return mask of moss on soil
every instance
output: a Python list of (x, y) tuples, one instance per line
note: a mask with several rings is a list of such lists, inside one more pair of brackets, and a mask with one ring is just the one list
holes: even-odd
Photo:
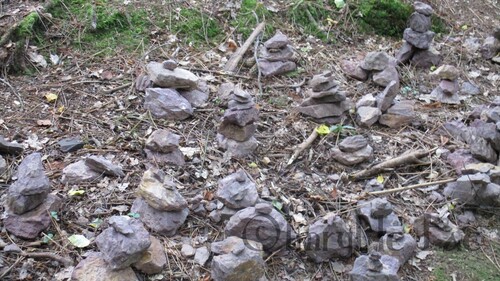
[(172, 26), (172, 32), (179, 34), (184, 38), (196, 45), (207, 43), (208, 44), (215, 43), (225, 35), (219, 23), (212, 17), (194, 9), (188, 9), (182, 8), (178, 14), (176, 19), (171, 22), (175, 22)]
[(264, 37), (272, 36), (275, 32), (274, 24), (269, 23), (277, 19), (273, 14), (266, 9), (262, 2), (255, 0), (243, 0), (239, 11), (235, 19), (231, 20), (230, 25), (236, 29), (237, 33), (241, 33), (246, 40), (249, 36), (257, 25), (257, 17), (260, 24), (263, 20), (267, 22), (264, 32)]

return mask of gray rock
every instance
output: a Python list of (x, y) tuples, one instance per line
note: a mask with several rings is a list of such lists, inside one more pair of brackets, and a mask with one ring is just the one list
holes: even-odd
[(152, 115), (157, 118), (163, 118), (173, 120), (183, 120), (189, 117), (193, 114), (193, 109), (190, 103), (175, 90), (174, 89), (152, 88), (147, 88), (146, 93), (144, 107), (151, 112)]
[(331, 92), (330, 90), (321, 92), (314, 92), (308, 89), (307, 94), (309, 97), (304, 100), (301, 104), (301, 106), (306, 106), (319, 104), (334, 103), (338, 103), (346, 100), (346, 96), (345, 92), (341, 91), (339, 91)]
[(339, 143), (339, 149), (343, 152), (354, 152), (360, 150), (364, 148), (368, 145), (368, 141), (367, 140), (364, 136), (360, 135), (356, 135), (354, 136), (346, 137), (343, 141)]
[(324, 262), (334, 258), (346, 258), (350, 257), (357, 246), (356, 241), (345, 223), (340, 216), (338, 216), (333, 213), (328, 213), (310, 226), (304, 245), (307, 254), (317, 263)]
[(179, 211), (184, 209), (188, 206), (187, 202), (181, 194), (177, 190), (173, 181), (167, 177), (163, 171), (159, 169), (148, 169), (144, 174), (137, 190), (137, 195), (142, 197), (151, 207), (161, 211)]
[(446, 94), (440, 86), (438, 86), (431, 92), (430, 97), (431, 100), (439, 101), (439, 102), (447, 104), (460, 104), (460, 98), (458, 94), (457, 93), (453, 94)]
[(62, 174), (61, 182), (67, 184), (74, 184), (84, 182), (91, 182), (97, 180), (102, 175), (91, 169), (85, 164), (85, 160), (81, 160), (74, 163), (70, 164), (63, 169)]
[(153, 151), (148, 149), (144, 149), (144, 153), (145, 152), (148, 159), (152, 162), (158, 165), (166, 165), (183, 166), (185, 163), (184, 156), (180, 149), (178, 148), (177, 148), (171, 152), (167, 153), (162, 153)]
[(147, 88), (149, 88), (153, 86), (153, 83), (148, 75), (141, 74), (136, 78), (135, 85), (136, 90), (140, 92), (144, 92)]
[(481, 161), (483, 161), (491, 163), (497, 163), (498, 156), (497, 154), (489, 142), (483, 138), (478, 136), (472, 135), (471, 138), (470, 145), (470, 149), (473, 156), (477, 159)]
[(38, 236), (41, 232), (46, 230), (51, 224), (50, 212), (58, 212), (62, 202), (58, 196), (49, 194), (45, 200), (36, 208), (21, 215), (18, 215), (7, 209), (7, 217), (3, 220), (5, 228), (8, 232), (22, 239), (33, 239), (38, 238)]
[(316, 75), (313, 76), (309, 82), (309, 86), (311, 87), (313, 92), (319, 92), (328, 90), (334, 87), (339, 85), (339, 82), (333, 79), (332, 72), (330, 71), (324, 71), (323, 73)]
[(430, 30), (431, 26), (431, 17), (417, 12), (415, 12), (410, 16), (409, 21), (409, 27), (413, 30), (417, 32), (422, 32), (422, 33), (427, 31)]
[(181, 252), (182, 256), (187, 257), (193, 257), (195, 255), (196, 251), (197, 250), (190, 245), (188, 244), (183, 244), (181, 248)]
[(305, 106), (298, 107), (297, 110), (301, 113), (314, 118), (322, 118), (336, 116), (340, 116), (344, 114), (344, 112), (348, 111), (350, 105), (348, 101), (343, 101), (339, 103), (330, 103), (320, 104)]
[(163, 211), (155, 209), (147, 204), (145, 200), (141, 198), (136, 198), (131, 208), (131, 212), (140, 214), (140, 220), (149, 228), (153, 231), (165, 236), (170, 237), (174, 235), (179, 227), (183, 224), (187, 217), (189, 212), (188, 207), (180, 211)]
[(356, 122), (360, 125), (365, 127), (369, 127), (376, 123), (379, 119), (382, 114), (382, 112), (376, 107), (372, 107), (362, 106), (357, 109), (356, 114)]
[(407, 63), (413, 56), (416, 50), (416, 48), (412, 45), (405, 41), (402, 46), (398, 51), (395, 56), (398, 63)]
[(222, 202), (230, 208), (236, 209), (240, 209), (252, 206), (256, 204), (258, 197), (258, 193), (255, 184), (247, 175), (245, 171), (240, 169), (236, 172), (218, 181), (218, 189), (216, 194), (216, 198)]
[(394, 99), (397, 95), (399, 92), (399, 81), (395, 81), (393, 80), (386, 86), (383, 92), (382, 92), (376, 97), (377, 101), (377, 107), (383, 112), (385, 112), (391, 105)]
[(360, 108), (361, 107), (375, 107), (377, 102), (376, 98), (371, 94), (366, 94), (360, 99), (356, 102), (356, 109)]
[(167, 153), (172, 152), (178, 148), (179, 144), (180, 136), (169, 131), (164, 129), (158, 129), (153, 132), (145, 142), (145, 146), (146, 148), (156, 152)]
[(500, 133), (497, 129), (497, 125), (493, 123), (489, 123), (479, 119), (477, 119), (470, 123), (469, 127), (469, 131), (474, 135), (481, 137), (485, 139), (492, 145), (493, 149), (500, 152)]
[(223, 135), (227, 138), (241, 142), (243, 142), (248, 140), (253, 137), (254, 134), (256, 130), (257, 126), (256, 124), (249, 124), (245, 126), (239, 126), (235, 124), (233, 124), (223, 119), (223, 121), (219, 127), (218, 129), (218, 133)]
[(461, 176), (462, 172), (462, 170), (467, 164), (480, 162), (478, 160), (474, 158), (469, 150), (461, 149), (459, 149), (446, 156), (446, 162), (454, 168), (456, 173)]
[(404, 40), (405, 40), (412, 45), (417, 48), (422, 49), (429, 49), (430, 46), (433, 39), (435, 35), (435, 33), (431, 31), (422, 32), (418, 32), (413, 30), (410, 28), (406, 28), (403, 35)]
[(126, 216), (112, 216), (112, 217), (108, 219), (108, 224), (117, 232), (121, 234), (126, 235), (132, 234), (134, 233), (134, 229), (133, 228), (130, 224), (130, 218)]
[(379, 242), (379, 247), (381, 252), (386, 254), (392, 256), (396, 257), (399, 261), (401, 265), (405, 264), (414, 254), (417, 247), (417, 244), (415, 240), (412, 236), (408, 234), (404, 234), (402, 227), (395, 227), (393, 228), (389, 228), (386, 234), (382, 236)]
[(479, 87), (469, 82), (464, 82), (460, 90), (460, 94), (467, 95), (477, 95), (481, 93), (481, 91)]
[(98, 281), (102, 280), (111, 281), (140, 281), (137, 277), (131, 267), (126, 267), (118, 270), (114, 270), (108, 266), (101, 253), (92, 253), (79, 263), (74, 269), (71, 276), (71, 281)]
[(449, 80), (453, 81), (457, 79), (458, 78), (460, 73), (458, 69), (454, 66), (450, 65), (441, 65), (434, 71), (430, 74), (441, 79)]
[(210, 256), (210, 252), (206, 246), (202, 246), (202, 247), (196, 249), (196, 252), (194, 256), (194, 262), (199, 265), (202, 266), (206, 265), (205, 264), (208, 260)]
[(458, 93), (459, 89), (458, 81), (456, 80), (452, 81), (448, 80), (441, 80), (439, 84), (439, 87), (444, 94), (449, 95), (454, 95)]
[[(285, 245), (289, 241), (296, 237), (295, 233), (280, 213), (273, 208), (270, 213), (261, 213), (257, 212), (258, 206), (254, 207), (248, 207), (237, 212), (227, 223), (225, 227), (225, 233), (229, 236), (236, 236), (245, 239), (262, 242), (264, 250), (271, 252), (279, 249)], [(268, 203), (259, 203), (263, 205)]]
[(112, 269), (123, 269), (140, 260), (144, 252), (150, 247), (151, 243), (149, 232), (144, 227), (140, 220), (131, 218), (127, 216), (121, 216), (119, 220), (127, 221), (133, 233), (123, 234), (117, 231), (114, 227), (109, 227), (101, 232), (96, 238), (96, 243), (103, 256), (104, 259)]
[(412, 58), (411, 59), (411, 63), (416, 67), (427, 69), (431, 68), (430, 67), (439, 65), (443, 59), (439, 51), (438, 51), (432, 47), (428, 48), (430, 49), (424, 50), (416, 50)]
[(163, 88), (188, 89), (196, 88), (198, 81), (198, 77), (191, 72), (180, 68), (176, 68), (172, 70), (166, 69), (162, 63), (154, 62), (150, 62), (147, 66), (147, 71), (150, 78), (156, 86)]
[(204, 107), (209, 97), (208, 92), (207, 90), (204, 91), (200, 89), (200, 84), (203, 82), (199, 82), (198, 84), (198, 88), (197, 89), (187, 90), (179, 90), (179, 94), (183, 97), (190, 103), (192, 107), (196, 108), (200, 108)]
[(354, 152), (343, 152), (339, 149), (337, 148), (332, 149), (331, 157), (336, 161), (345, 165), (351, 166), (354, 165), (358, 164), (367, 160), (371, 158), (373, 153), (373, 150), (371, 146), (368, 145), (363, 148)]
[(290, 43), (287, 36), (282, 33), (278, 31), (276, 34), (265, 42), (264, 43), (264, 47), (268, 49), (278, 49), (282, 48), (286, 46)]
[(3, 252), (6, 253), (21, 253), (22, 251), (22, 250), (17, 244), (11, 243), (13, 244), (9, 244), (3, 247)]
[(124, 177), (125, 175), (121, 167), (112, 163), (112, 162), (101, 156), (91, 156), (85, 159), (85, 164), (92, 170), (100, 174), (103, 174), (107, 176), (118, 177)]
[(4, 158), (0, 155), (0, 178), (4, 177), (3, 176), (7, 171), (7, 164)]
[(465, 235), (463, 231), (458, 228), (457, 226), (450, 222), (448, 218), (442, 217), (435, 213), (426, 213), (420, 217), (415, 220), (414, 225), (414, 229), (415, 233), (419, 236), (424, 236), (428, 239), (430, 243), (434, 245), (439, 246), (446, 248), (452, 248), (459, 244)]
[(264, 47), (260, 49), (260, 59), (261, 59), (272, 62), (275, 61), (288, 61), (292, 59), (293, 55), (293, 49), (289, 46), (284, 46), (284, 47), (277, 49), (268, 49)]
[(220, 85), (217, 92), (217, 95), (221, 101), (222, 102), (228, 102), (236, 87), (237, 86), (233, 83), (231, 82), (221, 83)]
[(368, 192), (377, 191), (383, 190), (384, 188), (384, 183), (380, 183), (375, 177), (367, 182), (365, 186), (365, 190)]
[(397, 258), (387, 255), (383, 255), (371, 253), (370, 256), (364, 255), (360, 256), (355, 260), (352, 271), (351, 270), (349, 274), (352, 281), (399, 281), (400, 279), (397, 274), (400, 266), (400, 262)]
[(495, 38), (496, 37), (490, 36), (485, 39), (483, 44), (480, 49), (481, 56), (485, 59), (491, 59), (497, 55), (497, 54), (500, 50), (500, 41)]
[(32, 153), (24, 158), (18, 168), (17, 175), (18, 180), (9, 186), (8, 195), (8, 206), (13, 213), (20, 215), (34, 209), (44, 201), (50, 191), (50, 183), (48, 178), (45, 174), (40, 153)]
[(225, 150), (228, 155), (232, 157), (244, 157), (253, 153), (259, 144), (253, 135), (251, 138), (246, 141), (241, 142), (228, 138), (221, 134), (217, 134), (216, 137), (220, 147)]
[(225, 111), (223, 118), (223, 123), (225, 122), (237, 125), (242, 127), (253, 123), (258, 120), (259, 115), (259, 111), (256, 107), (252, 107), (247, 109), (237, 110), (232, 108)]
[(376, 198), (369, 201), (360, 200), (357, 205), (358, 207), (357, 211), (361, 219), (368, 223), (371, 229), (375, 232), (382, 233), (386, 232), (389, 228), (397, 226), (401, 226), (401, 222), (399, 220), (397, 216), (392, 210), (392, 205), (388, 202), (386, 198)]
[(461, 169), (462, 174), (467, 175), (480, 173), (481, 174), (488, 174), (491, 170), (495, 168), (495, 165), (494, 165), (490, 163), (472, 163), (464, 166), (462, 170)]
[(500, 121), (500, 106), (496, 106), (491, 108), (490, 108), (484, 112), (486, 117), (489, 122), (493, 122), (495, 123)]
[(343, 60), (341, 66), (343, 71), (348, 77), (361, 81), (366, 81), (368, 78), (368, 72), (360, 67), (359, 64), (348, 60)]
[(4, 154), (15, 155), (21, 154), (24, 150), (23, 146), (19, 144), (11, 142), (6, 141), (3, 136), (0, 136), (0, 154)]
[(212, 243), (212, 252), (219, 254), (215, 256), (214, 255), (211, 266), (211, 276), (214, 281), (253, 281), (264, 280), (265, 276), (265, 263), (262, 257), (262, 244), (248, 240), (244, 240), (238, 237), (231, 236), (222, 241)]
[(140, 260), (133, 264), (133, 267), (146, 274), (156, 274), (161, 273), (167, 262), (166, 257), (164, 246), (162, 245), (161, 241), (153, 236), (150, 236), (151, 244), (149, 248), (144, 252)]
[(362, 69), (370, 71), (374, 70), (379, 71), (381, 71), (387, 68), (393, 58), (385, 52), (369, 52), (365, 57), (363, 62), (360, 66)]
[(391, 128), (398, 128), (402, 126), (406, 125), (412, 122), (415, 117), (414, 108), (414, 103), (411, 101), (402, 101), (396, 103), (388, 109), (386, 113), (381, 115), (378, 121), (381, 124), (387, 126)]
[(84, 143), (81, 139), (80, 137), (74, 137), (70, 138), (67, 138), (61, 139), (58, 143), (59, 146), (61, 151), (66, 153), (69, 152), (73, 152), (80, 149), (84, 147)]
[(470, 37), (466, 39), (465, 40), (462, 46), (464, 47), (469, 54), (473, 55), (478, 51), (481, 46), (481, 43), (479, 38), (474, 37)]
[(164, 61), (162, 63), (163, 68), (169, 70), (173, 71), (178, 65), (176, 61), (171, 59)]
[(380, 86), (385, 87), (392, 81), (397, 81), (399, 85), (399, 76), (398, 72), (396, 68), (392, 66), (387, 66), (383, 71), (374, 73), (372, 78), (374, 83)]
[(420, 13), (427, 16), (431, 16), (434, 12), (433, 8), (429, 5), (419, 1), (415, 1), (413, 5), (416, 12)]
[(297, 68), (296, 63), (292, 61), (275, 61), (273, 62), (265, 60), (259, 59), (258, 61), (258, 65), (263, 76), (274, 76), (279, 75), (293, 71)]

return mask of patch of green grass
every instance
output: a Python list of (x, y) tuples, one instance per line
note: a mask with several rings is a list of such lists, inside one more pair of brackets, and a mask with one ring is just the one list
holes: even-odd
[(20, 23), (16, 31), (16, 36), (19, 38), (24, 38), (33, 35), (34, 31), (35, 24), (39, 21), (39, 16), (37, 12), (32, 12), (24, 18)]
[(446, 33), (449, 31), (449, 27), (447, 23), (441, 18), (435, 15), (432, 15), (431, 19), (432, 25), (431, 30), (435, 32), (436, 33)]
[[(236, 28), (237, 32), (242, 34), (245, 39), (249, 37), (249, 36), (257, 25), (257, 19), (255, 15), (258, 17), (259, 23), (265, 20), (269, 22), (273, 17), (272, 13), (268, 11), (262, 2), (254, 0), (243, 0), (241, 5), (241, 9), (235, 19), (230, 22), (231, 26)], [(267, 24), (264, 31), (264, 36), (267, 37), (274, 35), (275, 31), (274, 24)]]
[(324, 26), (328, 26), (328, 20), (330, 16), (330, 12), (322, 1), (314, 1), (298, 0), (290, 7), (287, 13), (287, 17), (291, 20), (292, 24), (300, 28), (303, 33), (306, 34), (311, 35), (323, 40), (327, 39), (327, 32), (324, 31)]
[(353, 3), (355, 8), (354, 13), (357, 17), (357, 21), (362, 31), (369, 32), (373, 32), (379, 35), (395, 37), (401, 37), (407, 25), (407, 21), (413, 11), (411, 6), (399, 0), (358, 0)]
[(172, 26), (173, 32), (182, 35), (182, 37), (195, 44), (210, 43), (219, 39), (225, 34), (215, 19), (195, 9), (181, 9), (176, 19), (171, 22), (175, 22)]

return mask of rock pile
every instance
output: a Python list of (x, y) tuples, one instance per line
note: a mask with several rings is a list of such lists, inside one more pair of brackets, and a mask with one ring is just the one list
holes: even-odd
[(263, 44), (263, 45), (260, 49), (260, 56), (258, 60), (258, 66), (263, 76), (271, 76), (280, 75), (289, 72), (293, 71), (297, 68), (296, 63), (292, 59), (294, 53), (287, 36), (278, 31), (276, 34)]
[(338, 147), (333, 148), (331, 156), (335, 160), (345, 165), (354, 165), (370, 159), (373, 153), (373, 149), (368, 143), (367, 139), (361, 135), (346, 137), (342, 142), (339, 143)]
[(79, 263), (74, 269), (71, 276), (71, 280), (78, 281), (91, 281), (98, 280), (121, 281), (139, 281), (135, 273), (131, 267), (126, 267), (123, 269), (114, 270), (110, 267), (108, 265), (104, 259), (102, 253), (94, 252), (89, 254), (86, 258), (79, 262)]
[(25, 157), (18, 168), (17, 175), (18, 180), (11, 185), (8, 190), (7, 199), (6, 217), (4, 220), (4, 225), (8, 232), (18, 237), (26, 239), (35, 239), (39, 234), (50, 226), (51, 222), (50, 212), (59, 210), (61, 203), (61, 199), (57, 196), (49, 193), (51, 188), (49, 180), (46, 175), (43, 167), (40, 153), (34, 153)]
[(188, 216), (189, 210), (187, 206), (187, 202), (181, 194), (177, 190), (174, 183), (165, 175), (163, 171), (154, 168), (150, 168), (145, 172), (137, 191), (138, 196), (131, 207), (131, 212), (138, 213), (142, 222), (153, 231), (166, 236), (174, 236), (177, 230), (184, 222)]
[(385, 52), (369, 52), (365, 57), (363, 61), (359, 66), (366, 71), (371, 76), (374, 83), (378, 85), (383, 87), (387, 87), (391, 81), (395, 81), (399, 88), (399, 74), (396, 68), (396, 60)]
[(396, 257), (399, 261), (401, 265), (405, 264), (414, 254), (417, 248), (417, 244), (414, 238), (409, 234), (404, 234), (402, 226), (395, 226), (387, 229), (387, 233), (380, 238), (379, 245), (379, 251), (388, 255)]
[(112, 163), (112, 162), (101, 156), (90, 156), (88, 157), (71, 164), (70, 164), (63, 169), (62, 174), (61, 182), (71, 184), (94, 181), (102, 176), (119, 177), (124, 177), (125, 175), (121, 167)]
[(432, 75), (439, 78), (440, 82), (438, 86), (431, 92), (431, 99), (438, 101), (442, 103), (451, 104), (460, 104), (459, 89), (459, 85), (458, 81), (459, 71), (456, 67), (449, 65), (442, 65), (433, 72)]
[(493, 36), (489, 36), (484, 40), (483, 44), (480, 49), (480, 52), (483, 58), (487, 60), (491, 60), (496, 63), (500, 63), (500, 57), (498, 54), (500, 51), (500, 28), (497, 27), (495, 31), (492, 35)]
[(435, 213), (426, 213), (420, 217), (415, 220), (414, 225), (414, 230), (416, 234), (426, 240), (427, 244), (426, 245), (427, 247), (429, 242), (434, 245), (439, 246), (446, 248), (453, 248), (461, 242), (465, 235), (463, 231), (461, 230), (446, 217), (440, 215)]
[(184, 156), (179, 148), (179, 144), (180, 136), (173, 133), (168, 130), (158, 129), (152, 133), (146, 141), (144, 150), (146, 154), (148, 159), (152, 160), (152, 162), (161, 165), (172, 165), (181, 166), (185, 164)]
[(226, 150), (228, 155), (236, 157), (243, 157), (252, 153), (256, 148), (258, 144), (254, 136), (257, 126), (255, 123), (258, 119), (259, 111), (256, 107), (252, 97), (249, 93), (243, 90), (239, 87), (234, 87), (228, 94), (228, 109), (224, 112), (219, 129), (218, 130), (217, 139), (220, 147)]
[(335, 81), (331, 71), (326, 71), (321, 74), (313, 76), (309, 83), (310, 88), (307, 93), (308, 97), (301, 104), (298, 108), (298, 111), (305, 115), (313, 117), (318, 122), (322, 123), (335, 124), (340, 123), (343, 118), (345, 118), (345, 113), (351, 108), (351, 103), (346, 98), (345, 92), (340, 90), (340, 86), (338, 81)]
[(401, 226), (401, 222), (399, 220), (397, 216), (393, 211), (392, 204), (388, 202), (386, 198), (376, 198), (369, 201), (362, 200), (358, 202), (358, 209), (357, 209), (359, 217), (369, 225), (372, 231), (379, 233), (384, 233), (392, 227), (396, 227)]
[(411, 60), (412, 64), (418, 67), (427, 68), (431, 67), (433, 65), (439, 65), (442, 59), (440, 53), (431, 46), (435, 33), (430, 31), (431, 25), (431, 17), (434, 12), (431, 6), (427, 4), (418, 1), (414, 1), (414, 8), (415, 12), (409, 17), (409, 27), (405, 29), (403, 36), (404, 41), (403, 45), (397, 53), (396, 58), (399, 63), (405, 63)]
[(400, 279), (397, 274), (397, 272), (401, 265), (398, 259), (394, 257), (387, 255), (383, 255), (378, 252), (371, 252), (370, 255), (364, 255), (360, 256), (355, 260), (352, 271), (349, 273), (352, 281), (361, 281), (372, 280), (383, 281), (399, 281)]

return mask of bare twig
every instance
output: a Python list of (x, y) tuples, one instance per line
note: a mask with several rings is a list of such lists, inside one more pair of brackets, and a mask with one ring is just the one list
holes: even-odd
[(24, 251), (18, 254), (22, 255), (20, 256), (35, 258), (45, 258), (57, 261), (61, 263), (65, 266), (69, 266), (73, 265), (73, 261), (71, 259), (64, 257), (58, 255), (53, 253), (47, 252), (26, 252)]
[(240, 75), (222, 71), (211, 70), (207, 69), (193, 68), (191, 68), (188, 70), (197, 72), (195, 71), (201, 72), (210, 73), (223, 76), (228, 76), (242, 79), (246, 79), (248, 80), (253, 79), (252, 77)]
[(370, 195), (374, 195), (376, 196), (403, 191), (412, 189), (424, 187), (432, 185), (436, 185), (443, 184), (451, 182), (456, 181), (456, 179), (452, 178), (448, 179), (438, 181), (430, 182), (429, 182), (411, 185), (392, 189), (377, 191), (369, 192), (366, 194)]
[(111, 89), (105, 90), (102, 91), (103, 94), (110, 94), (115, 92), (126, 88), (132, 85), (132, 82), (128, 83), (127, 83), (117, 87)]
[(230, 73), (234, 72), (242, 58), (250, 46), (255, 40), (257, 36), (261, 33), (265, 26), (265, 21), (264, 21), (258, 25), (257, 26), (252, 33), (241, 47), (236, 50), (236, 51), (231, 57), (224, 67), (224, 71)]
[(299, 145), (297, 147), (290, 159), (288, 161), (286, 165), (287, 166), (291, 165), (296, 159), (300, 153), (310, 146), (317, 137), (318, 135), (316, 128), (315, 128), (308, 138), (303, 142)]
[(286, 88), (297, 88), (301, 87), (305, 84), (306, 80), (305, 77), (303, 80), (298, 83), (290, 85), (278, 84), (280, 85), (271, 85), (265, 87), (267, 88), (275, 89)]

